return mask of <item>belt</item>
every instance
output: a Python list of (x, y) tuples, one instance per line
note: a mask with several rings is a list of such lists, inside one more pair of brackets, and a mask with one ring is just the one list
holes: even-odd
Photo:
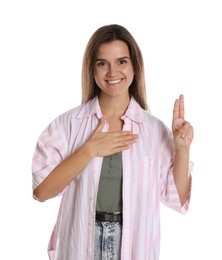
[(122, 213), (114, 213), (100, 212), (96, 212), (96, 221), (103, 222), (117, 222), (122, 223)]

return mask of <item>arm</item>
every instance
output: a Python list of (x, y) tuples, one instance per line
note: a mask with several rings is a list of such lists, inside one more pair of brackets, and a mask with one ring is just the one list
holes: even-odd
[(104, 156), (116, 153), (124, 150), (129, 149), (130, 145), (136, 141), (138, 137), (130, 132), (125, 132), (121, 131), (108, 133), (101, 133), (104, 123), (102, 120), (94, 133), (90, 139), (81, 147), (68, 158), (62, 162), (56, 167), (51, 172), (37, 187), (34, 191), (33, 194), (36, 199), (42, 202), (55, 196), (61, 192), (84, 168), (94, 157), (99, 156)]
[(174, 138), (175, 152), (175, 157), (173, 173), (174, 175), (174, 179), (180, 199), (182, 206), (185, 203), (190, 192), (191, 186), (191, 177), (189, 174), (189, 158), (190, 146), (192, 142), (193, 138), (193, 128), (189, 122), (185, 121), (184, 116), (184, 98), (181, 94), (178, 100), (177, 98), (174, 105), (173, 116), (172, 129)]
[(87, 148), (83, 145), (79, 150), (74, 153), (67, 159), (58, 165), (37, 187), (33, 192), (33, 194), (34, 198), (35, 198), (41, 202), (43, 202), (46, 200), (56, 196), (58, 194), (70, 183), (87, 164), (92, 158), (92, 156), (87, 152)]

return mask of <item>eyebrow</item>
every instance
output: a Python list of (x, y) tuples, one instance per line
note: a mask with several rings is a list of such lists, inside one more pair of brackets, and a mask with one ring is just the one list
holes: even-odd
[[(116, 60), (129, 59), (131, 58), (127, 56), (126, 56), (124, 56), (119, 58)], [(108, 61), (105, 59), (98, 58), (97, 60), (96, 58), (96, 62), (101, 61)]]

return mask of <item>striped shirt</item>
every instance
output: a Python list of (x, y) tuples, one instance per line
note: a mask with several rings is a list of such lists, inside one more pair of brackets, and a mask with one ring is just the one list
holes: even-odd
[[(121, 118), (124, 122), (123, 130), (133, 132), (139, 135), (137, 142), (132, 145), (130, 149), (122, 152), (123, 176), (122, 198), (123, 202), (123, 216), (121, 260), (159, 260), (160, 234), (160, 202), (183, 214), (188, 210), (189, 198), (182, 208), (173, 177), (174, 146), (172, 133), (163, 123), (148, 112), (142, 109), (132, 96), (126, 114)], [(61, 203), (56, 223), (48, 247), (48, 252), (50, 260), (94, 260), (94, 236), (96, 201), (103, 157), (95, 157), (69, 185), (63, 190)], [(97, 96), (88, 102), (61, 115), (48, 126), (39, 137), (33, 159), (32, 171), (33, 177), (33, 188), (34, 190), (54, 168), (72, 154), (86, 142), (97, 127), (102, 115)], [(102, 131), (107, 132), (109, 127), (107, 122)], [(190, 172), (192, 167), (190, 162)]]

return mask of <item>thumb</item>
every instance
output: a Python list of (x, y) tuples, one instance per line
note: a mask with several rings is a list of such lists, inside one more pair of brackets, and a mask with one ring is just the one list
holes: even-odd
[(94, 133), (94, 134), (99, 133), (101, 132), (105, 124), (105, 120), (102, 118), (101, 118), (99, 123)]
[(183, 118), (180, 118), (174, 121), (172, 126), (172, 130), (175, 131), (181, 128), (183, 125), (185, 121)]

